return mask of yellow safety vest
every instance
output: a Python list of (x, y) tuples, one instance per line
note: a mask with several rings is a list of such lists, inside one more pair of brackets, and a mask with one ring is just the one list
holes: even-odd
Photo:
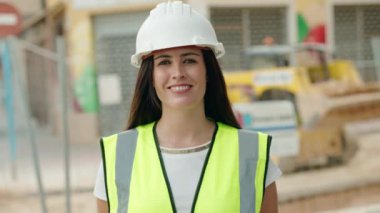
[[(268, 163), (271, 138), (269, 135), (246, 130), (237, 129), (222, 123), (217, 123), (211, 144), (207, 154), (192, 206), (192, 212), (204, 213), (237, 212), (260, 212), (265, 189), (265, 180)], [(102, 138), (101, 144), (109, 212), (114, 213), (149, 213), (153, 212), (168, 213), (177, 211), (175, 205), (166, 173), (155, 131), (155, 122), (111, 136)]]

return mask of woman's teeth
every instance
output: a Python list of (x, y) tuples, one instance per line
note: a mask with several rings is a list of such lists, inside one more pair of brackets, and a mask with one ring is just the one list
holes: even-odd
[(185, 86), (173, 86), (172, 85), (171, 90), (178, 91), (183, 91), (188, 89), (189, 88), (191, 87), (188, 85)]

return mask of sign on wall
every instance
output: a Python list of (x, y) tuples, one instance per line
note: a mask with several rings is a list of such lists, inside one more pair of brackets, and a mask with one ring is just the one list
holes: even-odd
[(99, 91), (100, 103), (103, 105), (110, 105), (117, 104), (121, 103), (122, 99), (121, 84), (121, 80), (119, 75), (117, 74), (104, 74), (98, 76), (98, 85)]
[(19, 12), (13, 5), (6, 3), (0, 3), (0, 37), (4, 37), (10, 35), (14, 35), (18, 34), (21, 30), (22, 23), (21, 16)]

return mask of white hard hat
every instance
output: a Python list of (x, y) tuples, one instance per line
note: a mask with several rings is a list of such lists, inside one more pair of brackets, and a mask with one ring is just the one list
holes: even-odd
[(217, 39), (216, 34), (210, 22), (196, 11), (192, 9), (190, 5), (177, 1), (171, 2), (159, 3), (154, 9), (150, 11), (150, 14), (139, 29), (136, 40), (136, 52), (131, 58), (131, 64), (138, 68), (141, 66), (143, 56), (147, 55), (156, 50), (185, 46), (194, 45), (202, 47), (208, 47), (212, 49), (216, 57), (219, 58), (224, 55), (225, 51), (222, 43), (218, 42)]

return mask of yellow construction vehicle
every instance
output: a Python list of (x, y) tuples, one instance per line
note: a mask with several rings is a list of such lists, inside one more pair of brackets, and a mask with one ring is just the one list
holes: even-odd
[[(326, 49), (320, 45), (302, 45), (297, 47), (273, 46), (260, 46), (250, 49), (249, 55), (263, 57), (259, 60), (253, 60), (253, 69), (228, 72), (224, 72), (229, 97), (233, 104), (267, 100), (277, 100), (286, 99), (293, 102), (297, 116), (298, 124), (298, 132), (300, 139), (298, 156), (284, 158), (279, 163), (284, 165), (284, 170), (292, 171), (315, 166), (328, 165), (335, 162), (342, 162), (354, 153), (356, 145), (344, 140), (343, 129), (348, 123), (376, 117), (380, 118), (380, 86), (376, 84), (365, 84), (361, 79), (353, 63), (347, 60), (331, 60), (326, 64)], [(289, 64), (289, 53), (297, 54), (304, 50), (319, 57), (316, 64), (304, 66), (282, 66)]]

